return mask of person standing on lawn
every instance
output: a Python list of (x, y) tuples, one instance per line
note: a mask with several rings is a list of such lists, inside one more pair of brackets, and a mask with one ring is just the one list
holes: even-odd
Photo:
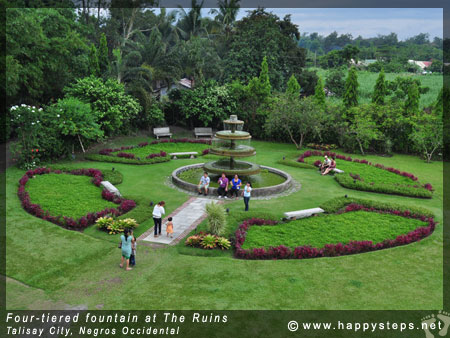
[(237, 174), (234, 176), (234, 180), (233, 178), (230, 183), (231, 189), (231, 196), (233, 197), (235, 194), (236, 198), (237, 199), (238, 199), (241, 186), (242, 186), (242, 183)]
[(162, 217), (165, 213), (165, 208), (164, 210), (165, 203), (163, 200), (156, 205), (155, 206), (153, 210), (154, 230), (154, 238), (159, 237), (157, 236), (161, 234), (162, 221)]
[(245, 210), (246, 211), (250, 210), (249, 209), (249, 202), (251, 195), (252, 187), (250, 182), (247, 182), (246, 186), (245, 186), (243, 191), (242, 194), (244, 198)]
[(208, 194), (208, 189), (210, 182), (210, 178), (207, 173), (206, 170), (200, 180), (198, 187), (198, 194), (200, 195), (202, 195), (202, 189), (205, 196)]
[(225, 197), (223, 198), (227, 198), (228, 189), (228, 185), (229, 181), (224, 172), (218, 180), (219, 186), (218, 190), (219, 198)]
[(129, 236), (129, 230), (125, 228), (123, 236), (122, 234), (121, 237), (121, 252), (122, 254), (120, 268), (123, 268), (125, 259), (126, 261), (126, 269), (127, 271), (133, 269), (129, 267), (131, 252), (132, 254), (132, 246), (133, 236)]

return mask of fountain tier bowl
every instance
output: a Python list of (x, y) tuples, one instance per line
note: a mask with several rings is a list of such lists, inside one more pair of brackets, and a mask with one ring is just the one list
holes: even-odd
[(256, 153), (254, 148), (249, 146), (244, 145), (240, 145), (231, 150), (231, 148), (226, 146), (220, 147), (214, 147), (210, 149), (210, 154), (221, 156), (232, 157), (245, 157), (254, 156)]
[(230, 168), (230, 159), (220, 159), (222, 160), (207, 163), (203, 165), (204, 170), (210, 173), (219, 174), (224, 173), (227, 175), (231, 176), (236, 174), (242, 176), (247, 176), (254, 175), (259, 173), (261, 169), (259, 165), (250, 162), (240, 161), (233, 161), (234, 167)]
[(242, 140), (249, 139), (252, 137), (251, 136), (248, 132), (242, 131), (237, 131), (233, 132), (230, 130), (224, 130), (216, 132), (215, 137), (222, 139), (231, 140)]

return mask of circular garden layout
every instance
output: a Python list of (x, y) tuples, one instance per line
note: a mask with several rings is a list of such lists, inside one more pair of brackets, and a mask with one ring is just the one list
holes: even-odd
[[(342, 197), (329, 200), (320, 206), (326, 212), (320, 215), (292, 221), (278, 221), (273, 219), (251, 218), (234, 225), (235, 231), (227, 240), (232, 243), (235, 257), (246, 259), (282, 259), (291, 258), (300, 259), (355, 254), (405, 245), (425, 238), (433, 232), (436, 224), (429, 210), (347, 197)], [(62, 170), (46, 168), (38, 168), (26, 172), (19, 182), (18, 194), (23, 208), (32, 215), (72, 230), (83, 230), (97, 222), (98, 228), (115, 234), (124, 230), (114, 228), (115, 219), (125, 219), (126, 213), (138, 206), (134, 200), (118, 197), (99, 187), (105, 178), (101, 170), (93, 169), (82, 169)], [(345, 172), (334, 175), (337, 182), (345, 188), (380, 193), (387, 193), (419, 198), (432, 198), (433, 190), (432, 185), (421, 183), (413, 174), (362, 159), (355, 159), (331, 152), (307, 151), (295, 160), (285, 160), (277, 162), (300, 168), (294, 170), (315, 169), (325, 154), (336, 159), (338, 168)], [(130, 164), (153, 164), (170, 161), (169, 153), (197, 151), (200, 157), (209, 153), (209, 141), (181, 139), (146, 142), (133, 146), (101, 150), (99, 154), (89, 155), (89, 160)], [(264, 170), (260, 178), (254, 182), (255, 188), (280, 184), (283, 180)], [(179, 175), (187, 182), (197, 184), (203, 171), (201, 167)], [(200, 247), (200, 243), (194, 244), (187, 240), (186, 245)], [(214, 243), (208, 246), (209, 250), (216, 247)], [(151, 219), (151, 212), (147, 212), (147, 218)], [(135, 219), (133, 227), (138, 225)]]

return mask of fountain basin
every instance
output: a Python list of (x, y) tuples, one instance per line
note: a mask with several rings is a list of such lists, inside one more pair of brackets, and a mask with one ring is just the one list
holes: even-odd
[[(274, 195), (279, 194), (285, 191), (290, 189), (294, 186), (294, 182), (291, 176), (287, 173), (281, 170), (275, 168), (264, 166), (258, 166), (262, 169), (272, 174), (279, 175), (284, 181), (279, 184), (258, 188), (254, 188), (252, 191), (252, 197), (262, 197)], [(180, 174), (186, 171), (194, 169), (202, 169), (205, 165), (203, 162), (198, 164), (188, 165), (175, 169), (172, 173), (171, 179), (174, 185), (188, 192), (195, 193), (197, 192), (197, 185), (186, 181), (180, 178)], [(213, 187), (209, 187), (209, 195), (217, 195), (217, 188)], [(231, 174), (227, 176), (231, 179)], [(200, 176), (198, 179), (200, 180)]]

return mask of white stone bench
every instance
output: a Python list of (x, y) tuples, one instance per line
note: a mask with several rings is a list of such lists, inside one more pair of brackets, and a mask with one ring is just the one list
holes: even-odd
[(344, 171), (340, 169), (336, 168), (335, 169), (334, 167), (333, 172), (338, 173), (344, 173)]
[(287, 219), (298, 219), (313, 216), (311, 215), (322, 213), (324, 212), (324, 210), (320, 208), (310, 208), (312, 209), (307, 209), (294, 211), (290, 212), (285, 212), (284, 215)]
[(172, 133), (170, 133), (170, 128), (168, 127), (164, 127), (160, 128), (153, 128), (153, 132), (157, 139), (162, 136), (168, 136), (170, 138), (172, 137)]
[(118, 189), (108, 181), (101, 181), (101, 185), (108, 191), (119, 197), (121, 197), (121, 195)]
[(195, 128), (194, 131), (195, 137), (198, 138), (200, 136), (208, 136), (212, 138), (213, 135), (212, 128)]
[(177, 159), (177, 156), (187, 155), (191, 155), (190, 156), (191, 159), (196, 158), (194, 157), (198, 155), (198, 152), (178, 152), (174, 153), (169, 153), (169, 154), (172, 158), (173, 159)]

